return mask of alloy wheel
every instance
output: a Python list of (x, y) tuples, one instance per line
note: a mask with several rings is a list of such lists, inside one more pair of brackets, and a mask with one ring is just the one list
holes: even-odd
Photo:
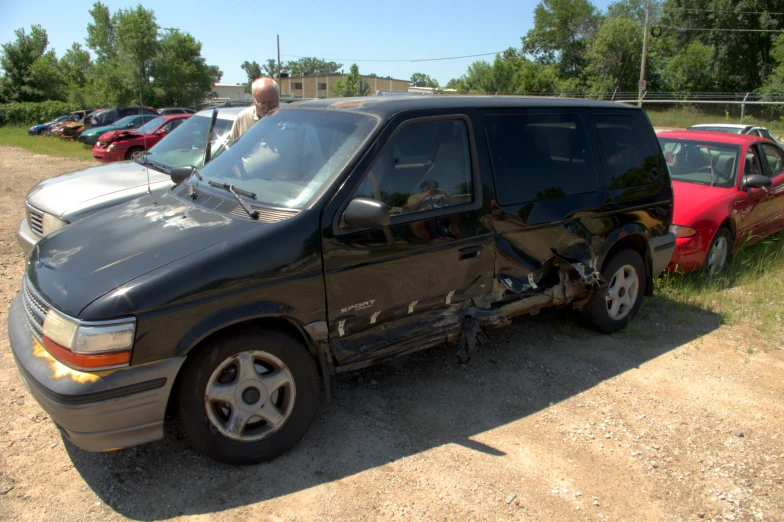
[(611, 319), (618, 321), (624, 319), (632, 310), (636, 302), (640, 284), (639, 276), (635, 268), (631, 265), (623, 265), (613, 276), (607, 289), (606, 302), (607, 312)]

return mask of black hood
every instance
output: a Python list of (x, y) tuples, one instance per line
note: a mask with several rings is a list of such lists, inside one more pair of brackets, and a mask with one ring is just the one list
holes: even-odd
[(121, 285), (161, 267), (262, 225), (209, 210), (189, 203), (168, 193), (152, 194), (108, 209), (76, 222), (42, 239), (32, 251), (27, 269), (32, 284), (53, 307), (76, 318), (91, 302)]

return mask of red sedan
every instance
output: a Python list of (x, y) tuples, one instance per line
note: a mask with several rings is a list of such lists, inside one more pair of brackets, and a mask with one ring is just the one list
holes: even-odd
[(157, 117), (136, 130), (119, 130), (106, 132), (100, 136), (98, 141), (92, 150), (93, 157), (98, 161), (107, 163), (116, 161), (136, 159), (146, 150), (148, 150), (190, 117), (190, 114), (178, 114)]
[(775, 143), (759, 137), (700, 131), (663, 132), (658, 135), (671, 175), (675, 201), (673, 228), (676, 238), (676, 249), (668, 269), (692, 270), (703, 269), (711, 273), (719, 273), (725, 265), (730, 254), (746, 240), (754, 242), (784, 229), (784, 151)]

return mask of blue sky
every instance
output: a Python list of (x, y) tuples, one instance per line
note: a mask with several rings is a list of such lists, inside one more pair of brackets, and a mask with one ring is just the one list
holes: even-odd
[[(343, 63), (346, 70), (355, 60), (362, 72), (408, 80), (414, 72), (423, 72), (435, 78), (443, 85), (450, 79), (462, 75), (473, 60), (493, 57), (421, 62), (399, 61), (358, 61), (363, 60), (406, 60), (471, 55), (501, 51), (511, 46), (520, 47), (520, 39), (532, 26), (534, 8), (539, 1), (498, 1), (482, 5), (474, 0), (418, 0), (379, 1), (354, 4), (305, 0), (272, 3), (251, 0), (189, 1), (143, 2), (102, 0), (113, 11), (141, 4), (154, 11), (160, 27), (175, 27), (193, 34), (203, 45), (203, 54), (209, 64), (218, 65), (224, 73), (222, 83), (235, 83), (247, 81), (241, 65), (245, 60), (263, 62), (276, 56), (276, 34), (280, 34), (282, 62), (298, 56), (315, 56)], [(0, 0), (0, 44), (14, 39), (14, 29), (40, 23), (48, 32), (51, 47), (61, 56), (74, 41), (84, 45), (87, 24), (92, 20), (88, 12), (94, 2), (86, 0)], [(610, 0), (595, 0), (594, 4), (603, 11)]]

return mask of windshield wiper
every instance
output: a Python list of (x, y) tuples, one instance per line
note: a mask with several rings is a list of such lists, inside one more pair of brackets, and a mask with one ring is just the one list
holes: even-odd
[(145, 152), (142, 157), (136, 160), (138, 164), (139, 163), (143, 165), (152, 167), (157, 170), (166, 174), (170, 174), (170, 169), (166, 166), (162, 164), (149, 160), (147, 152)]
[(259, 219), (259, 211), (251, 209), (251, 207), (244, 202), (240, 196), (240, 194), (253, 199), (256, 199), (256, 194), (240, 189), (235, 189), (230, 183), (220, 183), (210, 180), (208, 185), (215, 187), (221, 188), (228, 191), (235, 196), (240, 205), (252, 219)]

